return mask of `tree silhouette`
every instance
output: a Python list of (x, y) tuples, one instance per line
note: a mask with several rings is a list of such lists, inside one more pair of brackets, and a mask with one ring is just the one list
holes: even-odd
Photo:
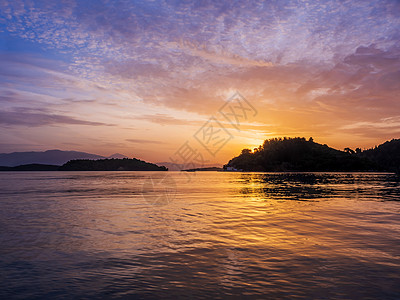
[(314, 142), (312, 138), (307, 141), (304, 137), (286, 138), (275, 138), (265, 140), (263, 144), (252, 152), (248, 149), (243, 149), (240, 155), (230, 160), (228, 164), (223, 167), (226, 169), (230, 167), (237, 169), (247, 171), (365, 171), (371, 169), (374, 165), (366, 159), (356, 156), (354, 150), (347, 148), (343, 152)]

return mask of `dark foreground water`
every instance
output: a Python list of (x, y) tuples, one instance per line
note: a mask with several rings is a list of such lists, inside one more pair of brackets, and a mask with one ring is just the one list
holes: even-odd
[(5, 173), (0, 174), (0, 299), (145, 298), (151, 299), (208, 298), (255, 298), (376, 299), (400, 299), (400, 179), (390, 174), (325, 174), (321, 173), (307, 174), (220, 173), (136, 172), (51, 172)]

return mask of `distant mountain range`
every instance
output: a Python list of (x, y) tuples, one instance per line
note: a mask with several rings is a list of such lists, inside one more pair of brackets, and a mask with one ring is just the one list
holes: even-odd
[(51, 150), (41, 152), (22, 152), (4, 153), (0, 154), (0, 166), (14, 167), (15, 166), (31, 164), (58, 165), (62, 165), (66, 163), (71, 160), (82, 159), (89, 159), (93, 160), (111, 158), (116, 158), (120, 159), (129, 157), (118, 153), (116, 153), (108, 157), (98, 155), (84, 152), (73, 151)]

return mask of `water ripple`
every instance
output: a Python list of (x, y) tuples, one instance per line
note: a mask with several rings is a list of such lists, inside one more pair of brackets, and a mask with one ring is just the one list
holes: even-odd
[(150, 177), (155, 180), (164, 178), (165, 172), (33, 172), (27, 173), (0, 173), (0, 299), (81, 298), (85, 299), (126, 298), (166, 299), (187, 298), (211, 299), (244, 298), (400, 299), (400, 186), (398, 177), (392, 174), (354, 173), (228, 173), (214, 172), (196, 173), (192, 180), (177, 172), (167, 172), (177, 189), (175, 198), (165, 205), (153, 205), (146, 197), (166, 192), (162, 186), (149, 187), (144, 184)]

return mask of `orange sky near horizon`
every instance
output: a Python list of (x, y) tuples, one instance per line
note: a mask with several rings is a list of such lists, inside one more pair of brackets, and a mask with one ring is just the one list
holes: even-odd
[[(51, 149), (83, 151), (106, 156), (117, 153), (153, 162), (168, 162), (186, 142), (204, 157), (207, 164), (224, 164), (243, 149), (258, 147), (265, 139), (277, 137), (313, 137), (314, 141), (336, 148), (369, 148), (400, 136), (400, 3), (395, 1), (244, 1), (234, 4), (230, 2), (188, 2), (140, 1), (107, 3), (102, 1), (70, 1), (66, 3), (15, 0), (0, 3), (0, 62), (0, 153), (19, 151), (39, 151)], [(232, 137), (215, 153), (209, 153), (195, 136), (213, 116)], [(222, 116), (219, 110), (237, 90), (257, 112), (241, 119), (239, 131)]]

